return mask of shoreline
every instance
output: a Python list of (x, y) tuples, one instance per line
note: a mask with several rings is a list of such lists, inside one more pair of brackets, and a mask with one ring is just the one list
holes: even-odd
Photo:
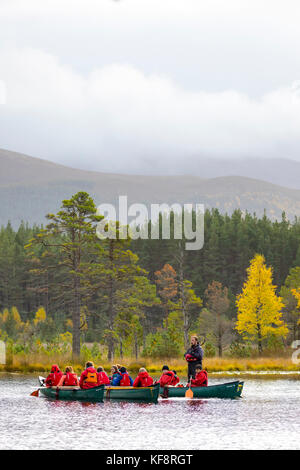
[[(275, 357), (231, 358), (225, 357), (221, 358), (217, 357), (209, 358), (205, 358), (203, 362), (203, 368), (206, 369), (210, 377), (264, 377), (268, 378), (278, 376), (282, 378), (300, 377), (300, 365), (293, 362), (291, 357), (280, 357)], [(16, 356), (8, 363), (0, 365), (0, 372), (9, 373), (18, 373), (46, 375), (51, 368), (51, 364), (58, 364), (62, 370), (66, 364), (72, 364), (75, 372), (78, 374), (83, 370), (85, 361), (81, 361), (76, 363), (72, 363), (72, 358), (60, 355), (46, 358), (42, 356), (36, 357), (30, 357), (20, 359)], [(141, 367), (145, 367), (150, 374), (160, 375), (162, 364), (167, 364), (171, 370), (176, 370), (179, 377), (186, 377), (187, 371), (187, 365), (186, 361), (182, 359), (166, 358), (157, 359), (141, 358), (137, 361), (130, 357), (124, 357), (123, 359), (115, 358), (114, 363), (125, 365), (127, 369), (132, 375), (137, 374)], [(108, 373), (112, 365), (106, 360), (91, 357), (90, 360), (98, 367), (100, 364)]]
[[(209, 373), (209, 378), (213, 379), (220, 378), (229, 379), (233, 379), (237, 378), (240, 379), (255, 380), (259, 379), (266, 380), (300, 380), (300, 371), (275, 370), (270, 370), (258, 371), (253, 370), (251, 371), (215, 371)], [(10, 370), (0, 369), (0, 376), (14, 375), (18, 375), (35, 376), (43, 372), (39, 371), (30, 371)], [(183, 372), (178, 375), (183, 376), (185, 372)], [(160, 370), (155, 372), (160, 373)]]

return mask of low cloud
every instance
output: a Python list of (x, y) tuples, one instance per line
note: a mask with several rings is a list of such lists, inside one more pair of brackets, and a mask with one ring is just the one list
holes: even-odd
[(0, 81), (0, 105), (5, 104), (6, 102), (6, 89), (5, 82), (1, 80)]
[(198, 166), (202, 158), (281, 157), (300, 159), (300, 87), (298, 82), (269, 92), (257, 99), (234, 90), (225, 90), (221, 92), (199, 91), (187, 91), (165, 75), (148, 74), (133, 66), (125, 64), (112, 64), (96, 68), (85, 74), (61, 63), (57, 57), (34, 48), (15, 48), (7, 47), (0, 50), (0, 78), (6, 85), (6, 104), (0, 107), (0, 147), (18, 151), (80, 168), (115, 172), (172, 173), (193, 173), (199, 170)]

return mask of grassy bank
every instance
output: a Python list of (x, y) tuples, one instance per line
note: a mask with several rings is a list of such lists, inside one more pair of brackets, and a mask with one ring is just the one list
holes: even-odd
[[(282, 371), (295, 372), (300, 371), (300, 366), (292, 363), (291, 358), (283, 357), (263, 357), (259, 358), (206, 358), (203, 363), (203, 366), (211, 375), (218, 374), (219, 377), (222, 372), (226, 376), (236, 373), (240, 374), (245, 373), (249, 375), (258, 372), (260, 377), (263, 372), (277, 372)], [(57, 363), (62, 368), (69, 364), (73, 365), (75, 371), (78, 373), (83, 370), (85, 360), (78, 364), (73, 364), (69, 356), (60, 357), (30, 357), (19, 359), (15, 356), (8, 365), (0, 365), (0, 371), (13, 372), (32, 373), (36, 372), (45, 373), (49, 371), (53, 363)], [(137, 374), (139, 367), (146, 367), (149, 372), (158, 374), (161, 370), (162, 364), (168, 364), (170, 368), (175, 369), (179, 376), (186, 376), (187, 366), (185, 360), (163, 358), (159, 360), (145, 359), (141, 359), (137, 361), (130, 357), (121, 359), (117, 357), (114, 361), (115, 364), (124, 364), (132, 374)], [(103, 366), (108, 373), (112, 364), (104, 360), (100, 360), (96, 358), (91, 358), (95, 364)]]

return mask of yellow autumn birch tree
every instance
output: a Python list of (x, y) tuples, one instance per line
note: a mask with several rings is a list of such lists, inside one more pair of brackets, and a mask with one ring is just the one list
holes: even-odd
[(272, 282), (272, 269), (266, 266), (264, 256), (257, 254), (251, 261), (247, 272), (248, 276), (243, 288), (242, 292), (237, 298), (236, 304), (238, 309), (238, 313), (236, 327), (237, 331), (245, 338), (257, 342), (259, 354), (262, 354), (263, 344), (263, 340), (273, 335), (284, 337), (288, 334), (288, 329), (282, 318), (282, 309), (284, 305), (281, 297), (277, 296), (275, 292), (276, 287)]
[[(296, 289), (292, 289), (291, 291), (294, 296), (298, 302), (297, 307), (300, 311), (300, 288)], [(300, 319), (299, 317), (298, 324), (299, 326), (300, 324)]]

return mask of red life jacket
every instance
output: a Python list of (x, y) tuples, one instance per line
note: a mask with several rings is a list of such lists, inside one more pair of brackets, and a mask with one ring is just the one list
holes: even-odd
[(104, 371), (97, 373), (98, 381), (98, 385), (104, 384), (105, 385), (111, 384), (110, 383), (110, 381), (107, 375)]
[(199, 387), (208, 385), (208, 380), (207, 373), (205, 370), (201, 370), (201, 371), (197, 373), (195, 379), (192, 379), (191, 382), (191, 386), (194, 387), (198, 386)]
[(131, 384), (128, 373), (127, 372), (120, 375), (122, 375), (122, 378), (119, 384), (121, 386), (130, 386)]
[(174, 375), (174, 377), (173, 377), (170, 385), (174, 386), (178, 384), (180, 380), (178, 376)]
[(87, 389), (92, 388), (98, 385), (98, 381), (97, 372), (95, 368), (91, 367), (89, 367), (81, 374), (80, 383), (80, 387), (84, 389)]
[(76, 386), (78, 383), (77, 375), (73, 373), (68, 372), (65, 377), (63, 384), (65, 386)]
[(152, 377), (149, 376), (148, 372), (142, 372), (140, 373), (139, 373), (133, 384), (133, 387), (148, 387), (152, 385), (153, 384), (153, 380)]
[(63, 374), (62, 373), (57, 365), (53, 365), (50, 373), (46, 379), (46, 386), (48, 386), (49, 387), (58, 385), (59, 382)]
[(195, 361), (198, 359), (193, 356), (194, 355), (188, 354), (186, 354), (185, 357), (186, 361), (191, 362)]
[(172, 380), (173, 382), (174, 378), (175, 375), (173, 371), (169, 371), (166, 373), (162, 374), (162, 375), (159, 380), (161, 387), (163, 387), (167, 385), (172, 385)]

